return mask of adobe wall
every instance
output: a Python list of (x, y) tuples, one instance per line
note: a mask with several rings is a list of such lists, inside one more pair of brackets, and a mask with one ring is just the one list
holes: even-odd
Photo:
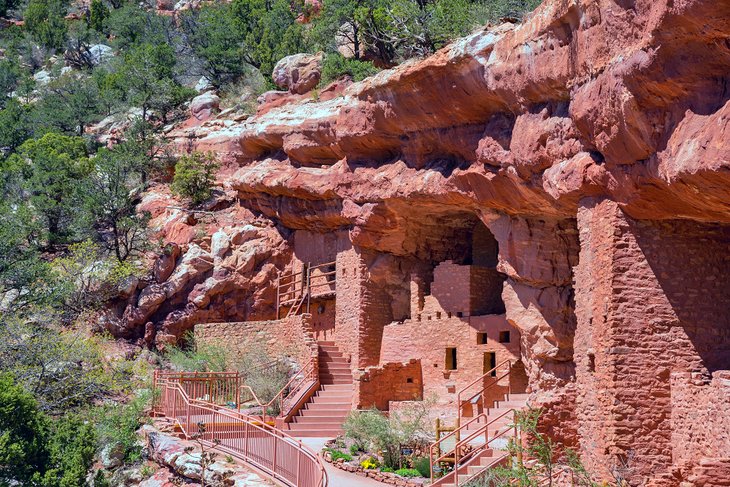
[(307, 315), (298, 315), (280, 320), (199, 324), (195, 325), (194, 332), (196, 343), (203, 343), (214, 344), (223, 348), (234, 357), (240, 357), (262, 348), (273, 358), (281, 356), (289, 356), (301, 365), (306, 364), (312, 356), (317, 356), (311, 322), (311, 318)]
[(354, 389), (354, 401), (353, 408), (358, 409), (369, 409), (374, 407), (382, 411), (390, 410), (390, 401), (410, 401), (423, 399), (423, 379), (421, 365), (421, 360), (414, 358), (407, 362), (388, 363), (378, 367), (369, 367), (355, 374)]
[[(409, 357), (419, 359), (423, 378), (423, 397), (427, 398), (436, 397), (436, 407), (441, 417), (452, 419), (456, 414), (456, 404), (457, 392), (484, 373), (484, 353), (495, 352), (497, 364), (507, 359), (518, 360), (520, 356), (520, 336), (518, 331), (508, 323), (503, 315), (494, 315), (460, 318), (456, 317), (437, 319), (432, 315), (421, 315), (421, 321), (407, 320), (402, 323), (392, 323), (385, 327), (381, 352), (381, 364), (385, 365), (391, 362), (399, 362)], [(445, 370), (446, 347), (457, 347), (457, 370)], [(503, 397), (509, 383), (502, 379), (498, 385), (490, 389), (494, 391), (488, 401)], [(500, 331), (510, 331), (510, 344), (503, 344), (498, 341)], [(487, 333), (487, 344), (477, 344), (477, 336), (479, 332)], [(512, 384), (516, 390), (525, 390), (527, 378)]]
[[(578, 432), (583, 459), (589, 470), (608, 479), (612, 467), (628, 462), (626, 473), (631, 484), (675, 485), (683, 472), (671, 468), (698, 455), (710, 458), (727, 456), (727, 434), (716, 434), (689, 417), (686, 407), (694, 408), (695, 419), (711, 413), (722, 424), (728, 412), (728, 403), (715, 394), (727, 394), (722, 377), (715, 372), (730, 367), (730, 293), (726, 284), (730, 278), (730, 227), (679, 221), (646, 222), (634, 220), (624, 214), (616, 203), (605, 200), (585, 199), (578, 215), (581, 245), (580, 261), (575, 271), (577, 329), (575, 339)], [(717, 377), (708, 381), (714, 371)]]

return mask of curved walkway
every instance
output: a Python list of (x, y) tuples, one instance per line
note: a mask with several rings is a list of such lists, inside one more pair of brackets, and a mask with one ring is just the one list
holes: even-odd
[[(328, 462), (322, 460), (328, 476), (328, 487), (382, 487), (387, 485), (391, 487), (389, 484), (382, 483), (367, 477), (363, 477), (337, 468)], [(314, 450), (319, 455), (325, 444), (331, 438), (301, 438), (302, 443)]]

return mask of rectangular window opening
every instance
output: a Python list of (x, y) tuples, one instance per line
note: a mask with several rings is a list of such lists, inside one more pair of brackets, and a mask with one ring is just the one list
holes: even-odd
[(462, 312), (458, 312), (457, 311), (456, 316), (459, 318), (463, 317), (463, 313)]
[(478, 332), (477, 335), (477, 344), (483, 345), (487, 344), (487, 333), (485, 332)]
[(499, 343), (510, 343), (510, 331), (500, 331), (499, 334)]
[(436, 312), (436, 319), (439, 320), (440, 320), (442, 315), (441, 312)]
[(446, 348), (445, 369), (448, 370), (457, 370), (457, 349), (453, 347)]

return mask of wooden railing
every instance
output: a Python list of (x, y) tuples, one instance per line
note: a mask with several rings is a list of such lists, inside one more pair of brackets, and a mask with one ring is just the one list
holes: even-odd
[(178, 382), (188, 397), (219, 405), (226, 405), (238, 409), (240, 402), (239, 392), (244, 377), (238, 372), (184, 372), (155, 370), (153, 376), (153, 387), (156, 387), (159, 381)]
[(286, 273), (279, 273), (277, 280), (277, 319), (280, 319), (282, 308), (289, 307), (286, 317), (297, 315), (305, 309), (307, 314), (311, 312), (311, 298), (316, 296), (335, 292), (336, 282), (336, 262), (334, 261), (313, 266), (306, 264), (302, 270)]
[(253, 401), (262, 409), (262, 421), (267, 422), (276, 417), (280, 419), (280, 423), (287, 422), (297, 411), (303, 399), (307, 399), (319, 386), (317, 357), (313, 356), (280, 390), (267, 404), (262, 402), (251, 387), (247, 385), (242, 386), (240, 395), (242, 403)]
[[(484, 399), (486, 396), (486, 391), (499, 384), (499, 381), (505, 378), (509, 379), (512, 367), (512, 363), (509, 359), (501, 362), (478, 378), (473, 381), (457, 392), (457, 426), (461, 426), (463, 408), (466, 402), (474, 402), (475, 399), (480, 400), (484, 405)], [(506, 398), (508, 400), (511, 393), (511, 386), (508, 379)], [(499, 376), (498, 370), (506, 364), (506, 372)], [(478, 384), (482, 384), (479, 390), (473, 387)]]
[(156, 403), (156, 410), (176, 422), (187, 438), (195, 437), (206, 444), (216, 448), (256, 467), (272, 477), (290, 487), (327, 487), (327, 475), (323, 465), (316, 453), (307, 447), (300, 441), (287, 435), (281, 431), (234, 410), (208, 402), (189, 398), (180, 382), (157, 376), (157, 387), (160, 393)]
[[(516, 410), (511, 408), (498, 416), (489, 420), (484, 413), (476, 416), (450, 433), (431, 444), (429, 452), (431, 471), (431, 481), (435, 486), (447, 481), (458, 487), (460, 483), (459, 472), (468, 472), (469, 465), (480, 458), (480, 454), (489, 449), (491, 443), (512, 431), (516, 439), (518, 434), (516, 417)], [(437, 480), (435, 476), (435, 467), (443, 462), (453, 463), (454, 467), (453, 471)], [(492, 425), (511, 413), (513, 417), (513, 423), (509, 428), (505, 428), (501, 431)], [(495, 458), (493, 465), (504, 459), (505, 455)], [(496, 434), (490, 438), (489, 435), (490, 429), (494, 429)], [(469, 431), (475, 424), (477, 429), (469, 433)], [(454, 441), (453, 447), (443, 447)], [(483, 435), (483, 443), (474, 444), (480, 441)], [(467, 435), (462, 438), (462, 433)], [(483, 419), (485, 423), (479, 423)], [(485, 470), (491, 466), (487, 465)]]

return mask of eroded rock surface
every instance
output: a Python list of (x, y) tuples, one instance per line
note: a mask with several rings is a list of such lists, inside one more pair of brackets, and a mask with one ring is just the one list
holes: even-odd
[[(403, 319), (407, 303), (404, 279), (460, 255), (460, 243), (477, 222), (485, 224), (499, 245), (497, 270), (504, 275), (502, 296), (506, 319), (521, 332), (523, 360), (535, 403), (549, 405), (546, 415), (563, 439), (587, 452), (590, 467), (603, 472), (642, 451), (627, 475), (637, 484), (668, 485), (724, 469), (716, 442), (679, 466), (673, 463), (689, 440), (675, 431), (674, 404), (690, 395), (690, 379), (673, 377), (673, 368), (662, 361), (656, 386), (627, 388), (631, 393), (601, 394), (597, 390), (621, 390), (621, 381), (635, 381), (631, 374), (657, 366), (658, 358), (628, 366), (620, 358), (636, 349), (642, 354), (673, 353), (671, 343), (679, 339), (689, 357), (693, 345), (699, 357), (681, 363), (721, 389), (720, 369), (728, 369), (727, 318), (708, 305), (714, 323), (684, 312), (688, 302), (664, 288), (672, 253), (649, 252), (649, 248), (684, 244), (683, 261), (675, 264), (689, 275), (703, 267), (716, 283), (728, 276), (726, 229), (730, 226), (730, 89), (730, 3), (711, 0), (658, 1), (547, 0), (521, 24), (507, 23), (471, 34), (426, 59), (405, 64), (349, 86), (342, 85), (319, 98), (281, 93), (262, 98), (257, 115), (241, 121), (224, 120), (172, 135), (200, 150), (215, 150), (224, 164), (218, 177), (223, 190), (203, 213), (186, 211), (160, 186), (147, 194), (140, 208), (153, 213), (152, 227), (168, 246), (157, 262), (152, 280), (141, 283), (107, 326), (116, 333), (163, 346), (199, 322), (273, 318), (276, 275), (294, 260), (324, 262), (336, 251), (358, 254), (351, 269), (380, 286), (365, 287), (367, 300), (383, 291), (390, 306), (380, 320)], [(694, 303), (730, 303), (726, 290), (702, 294), (709, 281), (695, 281)], [(632, 338), (653, 335), (664, 337), (646, 350), (633, 344)], [(633, 398), (660, 395), (662, 407), (652, 409)], [(692, 244), (676, 236), (691, 221)], [(646, 415), (641, 426), (625, 419), (638, 411)], [(651, 439), (652, 447), (642, 446), (632, 427)], [(645, 283), (651, 283), (652, 303), (644, 302)], [(629, 270), (640, 273), (635, 279), (619, 279)], [(712, 346), (697, 337), (717, 336)], [(377, 350), (362, 363), (377, 362)], [(287, 74), (281, 86), (293, 88)], [(380, 306), (364, 310), (377, 315)], [(623, 325), (634, 331), (623, 337)]]

